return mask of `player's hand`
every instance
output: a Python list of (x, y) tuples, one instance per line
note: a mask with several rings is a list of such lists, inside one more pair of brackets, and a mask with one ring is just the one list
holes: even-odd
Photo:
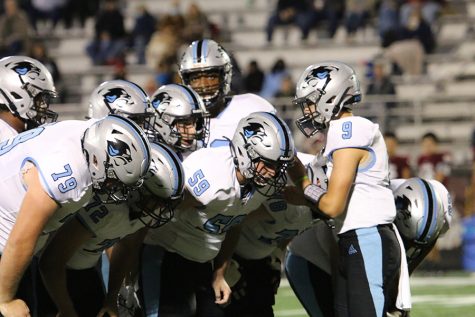
[(5, 317), (31, 317), (30, 312), (28, 307), (24, 301), (20, 299), (13, 299), (13, 300), (6, 302), (0, 304), (0, 314)]
[(225, 279), (223, 275), (219, 274), (216, 274), (214, 278), (212, 285), (215, 295), (215, 303), (219, 305), (222, 305), (227, 303), (231, 294), (231, 289)]
[(97, 316), (98, 317), (119, 317), (118, 311), (117, 308), (107, 307), (103, 307), (99, 312)]
[(304, 195), (303, 196), (303, 191), (299, 188), (295, 186), (285, 186), (281, 193), (283, 197), (289, 204), (296, 205), (305, 205), (308, 203), (307, 202)]
[(106, 299), (103, 306), (97, 315), (97, 317), (117, 317), (119, 316), (117, 304), (117, 301), (109, 301)]

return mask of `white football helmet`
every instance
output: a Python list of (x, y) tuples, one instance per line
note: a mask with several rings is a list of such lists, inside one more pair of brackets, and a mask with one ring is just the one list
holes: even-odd
[(127, 199), (129, 191), (132, 188), (141, 186), (144, 177), (150, 165), (150, 146), (147, 138), (141, 128), (132, 121), (126, 118), (116, 115), (110, 115), (95, 123), (85, 131), (82, 141), (82, 146), (88, 165), (92, 180), (92, 185), (96, 192), (99, 196), (103, 203), (119, 202)]
[(223, 98), (229, 94), (231, 88), (232, 68), (231, 60), (227, 52), (219, 44), (212, 40), (206, 39), (193, 41), (185, 51), (181, 59), (179, 71), (181, 77), (184, 84), (191, 86), (192, 79), (196, 76), (206, 75), (211, 76), (215, 75), (219, 76), (219, 85), (216, 87), (192, 87), (201, 97), (205, 105), (208, 109), (217, 105)]
[(31, 128), (46, 123), (56, 121), (58, 114), (48, 109), (51, 100), (57, 95), (51, 73), (42, 63), (35, 59), (25, 56), (11, 56), (0, 59), (0, 105), (4, 105), (11, 113), (20, 118)]
[(178, 151), (196, 150), (199, 147), (205, 147), (209, 134), (209, 113), (198, 94), (189, 87), (181, 84), (171, 84), (160, 87), (152, 96), (151, 103), (156, 114), (148, 120), (147, 129), (157, 131), (157, 136), (164, 142)]
[(296, 88), (296, 95), (293, 103), (301, 107), (303, 116), (296, 121), (297, 126), (305, 136), (310, 137), (318, 132), (326, 129), (329, 121), (334, 117), (338, 115), (343, 108), (351, 109), (353, 105), (361, 101), (361, 94), (359, 82), (353, 69), (345, 63), (332, 61), (330, 62), (323, 62), (309, 66), (304, 72), (299, 79)]
[(395, 223), (407, 248), (429, 245), (435, 242), (440, 234), (448, 230), (450, 224), (452, 213), (452, 204), (450, 195), (446, 188), (439, 182), (435, 180), (427, 181), (419, 177), (415, 177), (405, 180), (393, 193), (395, 198), (397, 213)]
[(110, 114), (116, 114), (127, 117), (142, 126), (147, 118), (153, 117), (153, 110), (150, 104), (150, 99), (140, 86), (132, 82), (124, 80), (110, 80), (102, 83), (91, 93), (89, 105), (88, 117), (100, 119)]
[(138, 189), (139, 199), (131, 204), (132, 210), (138, 210), (142, 215), (146, 215), (152, 218), (152, 222), (143, 222), (149, 227), (156, 228), (170, 221), (174, 214), (174, 210), (183, 197), (185, 180), (184, 171), (180, 159), (174, 151), (169, 147), (163, 144), (155, 143), (151, 143), (151, 161), (149, 169), (145, 177), (143, 186)]
[[(295, 153), (294, 141), (288, 127), (282, 120), (272, 113), (264, 112), (254, 112), (240, 120), (232, 140), (232, 147), (236, 165), (243, 176), (254, 183), (263, 195), (270, 196), (281, 190), (286, 183), (286, 170), (289, 164), (293, 164)], [(267, 168), (271, 167), (274, 171), (274, 175), (262, 176), (262, 168), (258, 168), (260, 162), (264, 163)]]

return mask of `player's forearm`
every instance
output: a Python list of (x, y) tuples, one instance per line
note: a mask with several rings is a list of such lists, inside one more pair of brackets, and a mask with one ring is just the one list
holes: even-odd
[(32, 258), (35, 244), (32, 243), (23, 239), (15, 239), (10, 237), (1, 257), (0, 266), (0, 303), (12, 300), (15, 296), (19, 283)]
[(299, 187), (299, 185), (302, 189), (304, 188), (311, 183), (309, 179), (307, 177), (307, 173), (305, 167), (300, 160), (296, 157), (295, 158), (293, 165), (288, 168), (288, 174), (290, 178), (295, 185)]
[(220, 250), (218, 254), (214, 260), (215, 274), (220, 274), (224, 275), (225, 272), (231, 258), (238, 243), (241, 230), (241, 226), (238, 225), (231, 228), (226, 234), (226, 236), (221, 246)]

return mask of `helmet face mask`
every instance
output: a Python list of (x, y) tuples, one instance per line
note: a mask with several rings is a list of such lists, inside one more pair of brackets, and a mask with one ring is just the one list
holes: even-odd
[(205, 39), (192, 42), (185, 51), (181, 59), (179, 72), (184, 84), (192, 87), (200, 96), (205, 104), (206, 108), (210, 109), (219, 105), (225, 97), (229, 94), (231, 87), (232, 69), (231, 60), (228, 54), (219, 44), (212, 40)]
[(55, 122), (58, 114), (48, 109), (50, 104), (51, 99), (57, 96), (52, 77), (48, 69), (40, 62), (32, 58), (25, 56), (11, 56), (0, 59), (0, 104), (4, 104), (16, 117), (20, 118), (27, 124), (27, 128), (32, 128), (45, 123)]
[(200, 147), (205, 147), (209, 136), (209, 114), (198, 94), (188, 87), (183, 85), (174, 84), (161, 87), (152, 95), (152, 105), (155, 110), (155, 114), (146, 124), (146, 129), (152, 129), (157, 132), (157, 141), (161, 140), (179, 151), (193, 151)]
[(251, 171), (253, 171), (253, 175), (252, 179), (257, 191), (266, 197), (270, 197), (277, 193), (281, 191), (286, 184), (287, 180), (286, 171), (289, 163), (280, 163), (267, 161), (263, 159), (261, 159), (256, 162), (253, 162), (251, 166)]

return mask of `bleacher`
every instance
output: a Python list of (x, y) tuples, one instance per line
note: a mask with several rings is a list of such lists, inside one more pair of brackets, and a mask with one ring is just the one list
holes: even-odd
[[(400, 107), (386, 111), (377, 110), (377, 116), (386, 122), (385, 128), (395, 130), (403, 143), (403, 150), (410, 155), (416, 147), (415, 143), (424, 132), (433, 131), (439, 135), (447, 148), (454, 148), (458, 164), (466, 164), (469, 159), (468, 150), (471, 132), (475, 125), (475, 0), (460, 1), (450, 1), (452, 12), (440, 19), (437, 36), (439, 49), (426, 60), (427, 74), (416, 78), (404, 76), (394, 78), (397, 93), (395, 102), (399, 103)], [(374, 26), (370, 26), (358, 36), (353, 44), (346, 43), (343, 27), (338, 31), (334, 40), (325, 39), (314, 29), (305, 45), (300, 44), (300, 32), (294, 27), (277, 28), (272, 47), (266, 45), (264, 29), (269, 15), (274, 7), (275, 0), (194, 0), (208, 16), (210, 20), (220, 26), (221, 30), (229, 35), (229, 40), (222, 44), (233, 53), (243, 71), (251, 59), (256, 59), (263, 69), (268, 70), (277, 58), (284, 58), (295, 82), (306, 66), (317, 61), (333, 59), (346, 62), (353, 66), (364, 83), (365, 65), (381, 50)], [(60, 28), (54, 38), (48, 40), (51, 53), (55, 58), (64, 76), (64, 84), (69, 95), (68, 104), (53, 106), (63, 118), (84, 117), (87, 111), (87, 100), (90, 93), (99, 83), (112, 77), (113, 68), (105, 66), (93, 66), (85, 53), (85, 47), (93, 34), (93, 21), (89, 20), (83, 32), (63, 32)], [(135, 57), (130, 53), (127, 69), (128, 78), (141, 86), (154, 74), (153, 70), (144, 66), (134, 65)], [(172, 10), (172, 0), (147, 0), (139, 2), (146, 4), (151, 13), (162, 14)], [(132, 26), (137, 2), (128, 1), (125, 11), (127, 28)], [(280, 100), (275, 104), (281, 109), (289, 109), (290, 100)], [(384, 103), (386, 97), (370, 97), (371, 104)], [(370, 114), (374, 107), (361, 106), (361, 114)], [(282, 114), (290, 121), (296, 115), (292, 110)], [(181, 6), (184, 10), (192, 0), (181, 0)]]

